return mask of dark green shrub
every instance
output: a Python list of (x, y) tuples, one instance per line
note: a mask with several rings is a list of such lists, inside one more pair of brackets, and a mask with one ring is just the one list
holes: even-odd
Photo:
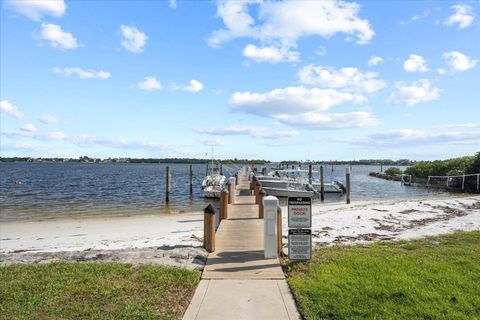
[(385, 173), (389, 175), (394, 175), (401, 174), (404, 172), (399, 168), (395, 167), (391, 167), (387, 169), (386, 168)]

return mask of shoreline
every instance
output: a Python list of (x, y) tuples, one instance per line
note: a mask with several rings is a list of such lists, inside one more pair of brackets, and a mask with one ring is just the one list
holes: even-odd
[[(169, 265), (194, 269), (202, 269), (208, 253), (202, 248), (203, 230), (203, 212), (167, 216), (163, 215), (144, 215), (124, 217), (97, 217), (35, 221), (0, 222), (0, 264), (29, 263), (42, 263), (59, 260), (78, 261), (113, 261), (131, 263), (151, 263)], [(399, 199), (355, 201), (349, 205), (342, 203), (315, 203), (312, 207), (312, 242), (317, 246), (363, 243), (384, 240), (406, 240), (459, 231), (480, 230), (480, 196), (462, 195), (457, 197), (443, 197), (397, 200)], [(287, 223), (287, 207), (282, 205), (284, 247), (286, 247), (288, 230)]]

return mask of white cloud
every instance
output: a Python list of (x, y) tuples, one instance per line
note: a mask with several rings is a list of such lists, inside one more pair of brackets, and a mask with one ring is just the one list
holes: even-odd
[(368, 62), (368, 66), (377, 66), (378, 64), (383, 63), (383, 58), (382, 58), (378, 56), (371, 56), (371, 57)]
[(439, 75), (443, 75), (446, 74), (447, 71), (446, 70), (442, 68), (438, 68), (437, 71), (437, 72)]
[[(375, 34), (368, 21), (359, 17), (359, 4), (342, 1), (264, 1), (250, 0), (244, 1), (229, 0), (225, 1), (217, 1), (217, 16), (221, 18), (225, 25), (225, 29), (215, 30), (208, 39), (209, 46), (217, 47), (236, 38), (245, 37), (258, 40), (262, 43), (261, 47), (270, 49), (262, 51), (256, 50), (251, 50), (253, 56), (278, 56), (278, 52), (273, 52), (272, 45), (279, 51), (289, 52), (289, 48), (295, 48), (299, 38), (311, 36), (320, 36), (328, 38), (338, 33), (346, 33), (349, 38), (356, 35), (357, 43), (362, 44), (368, 43)], [(252, 16), (249, 9), (254, 5), (259, 5), (257, 21)], [(294, 61), (291, 56), (281, 61)], [(272, 61), (264, 58), (261, 61)], [(293, 58), (297, 53), (293, 52)]]
[(462, 53), (461, 53), (457, 51), (454, 51), (450, 52), (445, 52), (443, 55), (444, 59), (445, 59), (447, 64), (455, 70), (458, 71), (465, 71), (471, 69), (475, 67), (478, 61), (470, 58)]
[(285, 62), (297, 61), (299, 58), (299, 52), (289, 51), (289, 47), (279, 48), (272, 46), (268, 46), (258, 47), (254, 45), (250, 44), (243, 49), (243, 55), (248, 58), (253, 60), (256, 62), (268, 62), (272, 63)]
[(198, 127), (194, 129), (197, 133), (215, 135), (225, 136), (232, 135), (247, 135), (253, 138), (276, 139), (290, 138), (298, 136), (299, 132), (294, 130), (286, 131), (272, 131), (268, 129), (262, 127), (248, 126), (228, 126), (230, 127), (214, 128), (210, 127), (208, 128), (204, 128)]
[(473, 11), (471, 6), (464, 4), (458, 4), (451, 7), (453, 9), (454, 13), (443, 22), (446, 25), (450, 26), (454, 25), (458, 25), (458, 29), (462, 29), (467, 27), (471, 25), (474, 19)]
[(27, 132), (36, 132), (37, 129), (36, 128), (33, 124), (29, 123), (25, 125), (20, 128), (20, 130)]
[(464, 128), (468, 129), (473, 128), (480, 128), (480, 124), (477, 124), (469, 122), (469, 123), (451, 124), (443, 125), (439, 125), (433, 126), (434, 128), (451, 129), (457, 129)]
[(328, 66), (316, 66), (312, 64), (302, 68), (298, 71), (297, 76), (302, 84), (327, 88), (333, 88), (337, 89), (341, 88), (347, 91), (354, 91), (371, 93), (379, 90), (385, 87), (387, 85), (384, 81), (377, 78), (378, 74), (374, 72), (367, 72), (363, 73), (356, 68), (352, 67), (347, 67), (336, 70), (335, 68)]
[(123, 38), (120, 44), (127, 50), (134, 53), (139, 53), (143, 52), (146, 41), (148, 38), (145, 33), (137, 29), (136, 27), (132, 26), (121, 25), (121, 31)]
[(13, 105), (7, 100), (1, 100), (0, 103), (0, 110), (5, 113), (13, 117), (18, 119), (22, 119), (24, 116), (24, 114), (19, 111), (17, 107)]
[(58, 122), (58, 120), (55, 116), (48, 114), (43, 114), (39, 116), (38, 120), (43, 123), (48, 124), (54, 124)]
[(41, 23), (41, 30), (39, 38), (48, 41), (51, 47), (56, 48), (61, 50), (65, 50), (74, 49), (78, 47), (77, 40), (71, 33), (66, 32), (62, 30), (61, 26), (49, 23)]
[(286, 87), (288, 88), (275, 89), (265, 93), (237, 92), (232, 95), (230, 101), (230, 105), (233, 110), (265, 116), (277, 116), (283, 114), (292, 114), (317, 111), (324, 111), (335, 105), (347, 102), (352, 103), (362, 103), (367, 99), (362, 95), (342, 92), (332, 89), (307, 88), (303, 87)]
[(398, 147), (405, 146), (409, 147), (417, 145), (425, 145), (429, 146), (434, 145), (452, 145), (477, 144), (480, 139), (480, 132), (455, 132), (434, 132), (422, 130), (410, 129), (403, 129), (393, 131), (377, 133), (362, 137), (344, 138), (338, 138), (335, 140), (350, 143), (356, 145), (362, 145), (376, 147), (391, 147), (396, 146)]
[(75, 74), (77, 75), (82, 79), (100, 79), (104, 80), (108, 79), (111, 75), (110, 73), (102, 70), (97, 71), (95, 70), (84, 70), (80, 68), (76, 67), (71, 67), (60, 69), (62, 68), (55, 67), (52, 69), (54, 73), (63, 74), (64, 76), (68, 76), (68, 77)]
[(148, 76), (144, 78), (144, 81), (137, 83), (136, 87), (142, 90), (149, 91), (158, 90), (162, 88), (160, 81), (159, 81), (154, 77)]
[(395, 86), (396, 90), (390, 95), (386, 102), (392, 104), (404, 104), (410, 106), (412, 106), (422, 102), (425, 102), (438, 99), (441, 90), (432, 86), (429, 81), (425, 79), (421, 79), (412, 83), (411, 85), (407, 85), (401, 82), (397, 82)]
[(7, 0), (6, 3), (9, 7), (33, 20), (38, 21), (45, 15), (49, 15), (55, 17), (61, 17), (65, 14), (67, 6), (63, 0), (50, 0), (46, 1), (32, 0)]
[(202, 91), (204, 87), (202, 83), (200, 81), (193, 79), (191, 81), (190, 79), (189, 85), (183, 87), (182, 90), (187, 91), (194, 93), (196, 93)]
[(281, 123), (293, 126), (316, 130), (327, 129), (336, 129), (374, 126), (380, 124), (380, 121), (368, 112), (333, 113), (332, 114), (320, 113), (310, 113), (287, 115), (281, 115), (277, 117)]
[(409, 20), (405, 21), (401, 21), (400, 24), (404, 25), (415, 22), (416, 21), (421, 20), (426, 18), (432, 13), (431, 10), (427, 10), (429, 9), (425, 10), (420, 14), (412, 16)]
[(405, 60), (403, 67), (405, 71), (410, 72), (426, 72), (429, 70), (427, 66), (427, 62), (422, 56), (414, 54), (409, 55), (409, 59)]
[(176, 9), (177, 5), (177, 1), (175, 0), (169, 0), (169, 7), (173, 9)]
[(210, 138), (212, 139), (207, 139), (200, 141), (205, 145), (212, 146), (221, 146), (225, 144), (225, 141), (223, 139), (219, 138)]
[(36, 129), (37, 128), (25, 126), (18, 130), (10, 130), (2, 131), (1, 134), (5, 136), (12, 137), (26, 137), (44, 141), (49, 141), (53, 140), (57, 141), (62, 140), (66, 140), (69, 136), (63, 132), (59, 131), (47, 132), (37, 132)]

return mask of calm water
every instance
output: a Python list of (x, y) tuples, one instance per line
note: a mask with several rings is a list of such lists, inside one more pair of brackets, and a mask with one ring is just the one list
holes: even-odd
[[(168, 164), (172, 174), (171, 184), (170, 205), (165, 205), (165, 168), (167, 164), (94, 164), (72, 163), (0, 163), (0, 221), (30, 219), (41, 220), (62, 217), (74, 217), (90, 215), (175, 214), (202, 210), (211, 200), (204, 199), (200, 186), (205, 174), (205, 164), (193, 164), (194, 176), (194, 185), (193, 196), (189, 192), (189, 164)], [(406, 187), (397, 182), (388, 181), (368, 176), (370, 171), (380, 171), (378, 166), (353, 166), (352, 171), (352, 201), (371, 199), (416, 197), (441, 193), (441, 192), (418, 187)], [(325, 166), (325, 181), (338, 180), (344, 182), (345, 166), (335, 166), (332, 172), (332, 166)], [(326, 202), (344, 201), (343, 195), (326, 194)], [(229, 175), (229, 169), (233, 175), (238, 166), (224, 167), (224, 174)], [(21, 185), (15, 185), (16, 180), (21, 181)]]

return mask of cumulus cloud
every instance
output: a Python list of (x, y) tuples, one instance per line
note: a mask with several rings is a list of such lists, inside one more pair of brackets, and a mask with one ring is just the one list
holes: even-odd
[(161, 82), (156, 79), (157, 78), (150, 76), (148, 76), (144, 78), (144, 81), (142, 81), (136, 84), (136, 87), (142, 90), (149, 91), (158, 90), (162, 88)]
[(366, 99), (363, 95), (337, 91), (333, 89), (305, 88), (306, 87), (288, 87), (273, 90), (263, 93), (239, 92), (234, 93), (230, 100), (230, 105), (233, 110), (265, 116), (275, 116), (283, 114), (292, 114), (317, 111), (324, 111), (336, 105), (347, 102), (354, 103), (363, 103)]
[(383, 63), (383, 58), (382, 58), (378, 56), (371, 56), (371, 57), (368, 62), (368, 66), (377, 66), (379, 64)]
[(272, 131), (268, 129), (262, 127), (248, 126), (228, 126), (230, 127), (212, 128), (204, 128), (198, 127), (194, 129), (197, 133), (215, 135), (225, 136), (232, 135), (245, 135), (249, 136), (253, 138), (276, 139), (289, 138), (298, 136), (299, 132), (294, 130), (286, 131)]
[(429, 71), (428, 67), (427, 66), (427, 62), (422, 56), (414, 54), (411, 54), (407, 60), (405, 60), (403, 67), (405, 71), (410, 72), (425, 72)]
[[(369, 42), (375, 34), (368, 21), (359, 17), (359, 4), (342, 1), (265, 1), (249, 0), (245, 1), (228, 0), (224, 1), (217, 1), (217, 16), (223, 20), (225, 28), (214, 31), (208, 39), (208, 45), (217, 47), (236, 38), (246, 37), (258, 40), (263, 44), (255, 49), (251, 46), (247, 51), (261, 61), (271, 62), (273, 59), (266, 59), (265, 56), (274, 56), (278, 61), (295, 61), (297, 57), (297, 52), (290, 52), (290, 48), (295, 48), (299, 39), (303, 37), (314, 36), (320, 36), (328, 38), (338, 33), (344, 33), (349, 37), (356, 36), (358, 44), (364, 44)], [(258, 5), (258, 15), (256, 20), (251, 14), (250, 10), (253, 5)], [(278, 50), (272, 50), (273, 45)], [(280, 54), (283, 58), (279, 59)]]
[(134, 53), (139, 53), (143, 52), (146, 41), (148, 38), (145, 33), (137, 29), (136, 27), (132, 26), (121, 25), (120, 27), (123, 38), (120, 44), (127, 50)]
[(52, 141), (66, 140), (69, 136), (63, 132), (59, 131), (40, 132), (36, 130), (37, 129), (33, 126), (26, 125), (19, 130), (10, 130), (2, 131), (1, 134), (8, 137), (26, 137), (38, 140), (47, 141)]
[(428, 80), (424, 79), (420, 79), (420, 80), (413, 82), (410, 86), (402, 82), (397, 82), (395, 86), (396, 90), (390, 95), (386, 102), (392, 104), (402, 104), (412, 106), (422, 102), (425, 102), (438, 99), (441, 90), (432, 86)]
[(55, 116), (48, 114), (43, 114), (39, 116), (38, 120), (43, 123), (46, 124), (54, 124), (58, 122), (58, 120)]
[(221, 146), (225, 144), (225, 141), (223, 139), (219, 138), (213, 138), (209, 139), (206, 139), (201, 141), (204, 145), (211, 146)]
[(347, 91), (354, 91), (371, 93), (379, 90), (385, 87), (387, 85), (384, 81), (377, 78), (378, 74), (374, 72), (362, 72), (354, 67), (347, 67), (336, 70), (335, 68), (328, 66), (316, 66), (312, 64), (299, 69), (297, 76), (302, 84), (304, 84), (326, 88), (341, 88)]
[(437, 72), (439, 75), (443, 75), (446, 74), (447, 71), (446, 70), (442, 68), (438, 68), (437, 71)]
[(25, 125), (20, 128), (21, 131), (30, 132), (36, 132), (37, 129), (36, 128), (33, 124), (29, 123)]
[(271, 63), (286, 62), (297, 61), (299, 58), (300, 52), (290, 51), (288, 47), (280, 48), (273, 46), (268, 46), (258, 47), (254, 45), (250, 44), (243, 49), (243, 55), (248, 58), (256, 62), (267, 62)]
[(371, 114), (367, 112), (334, 113), (330, 114), (326, 113), (314, 113), (308, 112), (308, 113), (288, 115), (283, 115), (277, 116), (280, 122), (287, 125), (317, 130), (324, 129), (338, 129), (360, 127), (374, 126), (380, 124), (380, 121)]
[(463, 128), (466, 129), (476, 128), (480, 128), (480, 123), (477, 124), (469, 122), (468, 123), (452, 124), (441, 125), (437, 125), (433, 126), (434, 128), (451, 129), (459, 129)]
[(12, 104), (7, 100), (1, 100), (0, 103), (0, 110), (4, 113), (17, 119), (22, 119), (24, 116), (24, 114), (19, 111), (17, 107)]
[(173, 9), (176, 9), (177, 5), (177, 1), (175, 0), (169, 0), (169, 7)]
[(98, 79), (105, 80), (109, 78), (110, 78), (111, 74), (108, 72), (101, 70), (98, 71), (94, 70), (84, 70), (78, 67), (71, 67), (63, 68), (55, 67), (51, 70), (55, 73), (62, 74), (68, 77), (72, 75), (76, 75), (80, 77), (82, 79)]
[(43, 16), (48, 15), (55, 17), (61, 17), (65, 14), (67, 6), (63, 0), (50, 0), (46, 1), (32, 0), (7, 0), (5, 3), (7, 6), (20, 13), (35, 21), (39, 21)]
[(470, 58), (464, 54), (457, 51), (453, 51), (451, 52), (446, 52), (442, 55), (446, 61), (447, 65), (448, 65), (457, 71), (465, 71), (471, 69), (475, 67), (478, 61), (471, 58)]
[(449, 26), (458, 25), (458, 29), (462, 29), (467, 27), (471, 25), (475, 17), (471, 6), (464, 4), (458, 4), (451, 7), (454, 13), (446, 19), (443, 23)]
[(78, 48), (77, 39), (70, 33), (62, 30), (61, 26), (49, 23), (41, 23), (41, 29), (40, 34), (37, 38), (48, 41), (50, 46), (57, 49), (64, 50), (68, 50)]
[(386, 132), (376, 133), (367, 136), (348, 138), (336, 138), (337, 141), (350, 143), (356, 145), (361, 145), (377, 147), (391, 147), (395, 146), (399, 147), (403, 146), (426, 145), (430, 146), (435, 144), (440, 145), (473, 144), (477, 144), (480, 139), (480, 132), (476, 131), (468, 132), (460, 132), (456, 131), (448, 132), (434, 132), (422, 130), (410, 129), (403, 129)]
[(193, 79), (191, 81), (190, 79), (189, 85), (183, 87), (182, 90), (187, 91), (192, 93), (196, 93), (202, 91), (204, 87), (202, 83), (200, 81)]

